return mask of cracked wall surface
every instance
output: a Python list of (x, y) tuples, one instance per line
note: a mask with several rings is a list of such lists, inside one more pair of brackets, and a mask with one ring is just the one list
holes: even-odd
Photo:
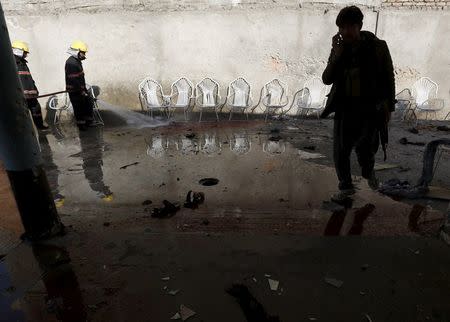
[[(216, 79), (222, 84), (222, 97), (228, 83), (238, 76), (245, 76), (253, 86), (253, 95), (257, 101), (261, 86), (274, 77), (278, 77), (288, 83), (291, 94), (302, 87), (308, 78), (321, 75), (328, 57), (331, 44), (331, 37), (336, 33), (335, 18), (340, 8), (345, 4), (345, 0), (338, 0), (331, 4), (316, 1), (302, 2), (289, 0), (277, 1), (200, 0), (168, 1), (133, 0), (128, 1), (110, 0), (63, 1), (23, 0), (2, 0), (11, 38), (25, 40), (31, 45), (30, 66), (41, 93), (64, 89), (64, 62), (67, 57), (66, 50), (72, 39), (83, 39), (91, 47), (84, 65), (88, 82), (99, 85), (102, 89), (102, 98), (114, 104), (138, 108), (137, 87), (140, 80), (147, 76), (160, 80), (167, 92), (171, 82), (184, 75), (196, 82), (207, 75)], [(448, 34), (450, 34), (450, 10), (424, 10), (409, 8), (401, 10), (384, 6), (384, 2), (361, 1), (365, 17), (363, 29), (375, 31), (378, 11), (378, 36), (388, 42), (396, 69), (397, 90), (408, 87), (420, 76), (429, 76), (440, 84), (439, 96), (445, 99), (449, 108), (450, 84), (447, 74), (450, 66)]]

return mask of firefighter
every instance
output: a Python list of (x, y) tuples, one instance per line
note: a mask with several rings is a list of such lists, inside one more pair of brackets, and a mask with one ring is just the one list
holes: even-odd
[(86, 59), (86, 54), (88, 50), (87, 46), (84, 42), (77, 40), (72, 43), (68, 51), (69, 57), (66, 62), (65, 67), (66, 90), (67, 90), (72, 104), (77, 125), (80, 130), (86, 130), (87, 127), (95, 125), (93, 122), (93, 102), (87, 91), (82, 63), (82, 61)]
[(22, 85), (24, 96), (26, 100), (28, 109), (31, 111), (32, 118), (35, 125), (37, 129), (44, 130), (49, 128), (44, 124), (40, 105), (37, 99), (39, 93), (36, 86), (28, 67), (26, 58), (29, 53), (29, 49), (28, 44), (22, 41), (14, 41), (12, 44), (13, 53), (16, 61), (18, 73), (19, 78)]

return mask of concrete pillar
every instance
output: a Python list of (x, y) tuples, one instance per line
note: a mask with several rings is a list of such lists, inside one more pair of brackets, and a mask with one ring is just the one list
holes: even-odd
[(16, 65), (11, 48), (11, 44), (1, 2), (0, 5), (0, 140), (0, 157), (6, 169), (17, 204), (25, 230), (25, 238), (32, 240), (44, 239), (63, 232), (63, 226), (58, 216), (43, 167), (38, 141), (32, 124), (30, 112), (26, 107), (22, 88), (18, 78)]

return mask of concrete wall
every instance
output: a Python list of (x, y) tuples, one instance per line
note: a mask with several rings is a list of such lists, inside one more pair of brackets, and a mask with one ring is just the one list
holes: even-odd
[[(320, 75), (327, 60), (331, 44), (331, 37), (336, 33), (335, 16), (346, 0), (336, 0), (332, 3), (312, 2), (302, 2), (291, 0), (275, 1), (203, 0), (165, 1), (135, 0), (100, 0), (66, 1), (8, 0), (3, 2), (11, 38), (27, 40), (31, 45), (30, 66), (41, 92), (56, 91), (64, 88), (64, 62), (67, 57), (65, 52), (71, 40), (79, 38), (87, 42), (90, 48), (87, 59), (84, 64), (88, 82), (100, 85), (103, 91), (102, 98), (114, 104), (138, 108), (137, 85), (143, 77), (150, 76), (161, 81), (168, 92), (171, 82), (181, 76), (187, 76), (195, 82), (206, 76), (211, 76), (222, 84), (224, 96), (226, 85), (237, 76), (245, 76), (254, 87), (254, 96), (258, 97), (261, 86), (276, 76), (287, 82), (292, 92), (301, 88), (308, 77)], [(408, 86), (420, 76), (430, 76), (440, 84), (440, 96), (444, 98), (448, 110), (450, 98), (450, 82), (447, 76), (450, 65), (450, 45), (448, 41), (450, 10), (423, 10), (409, 7), (402, 10), (376, 0), (362, 1), (365, 16), (364, 29), (374, 31), (376, 23), (376, 13), (374, 9), (380, 10), (378, 30), (378, 35), (388, 42), (396, 68), (398, 89)]]

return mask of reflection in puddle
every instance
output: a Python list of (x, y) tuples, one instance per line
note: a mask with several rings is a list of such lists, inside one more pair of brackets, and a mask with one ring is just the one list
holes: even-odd
[(211, 135), (209, 134), (205, 134), (203, 138), (204, 142), (201, 149), (204, 154), (209, 155), (213, 155), (218, 153), (221, 152), (222, 148), (221, 142), (218, 140), (215, 134)]
[(158, 136), (153, 136), (155, 137), (152, 137), (150, 142), (146, 144), (148, 144), (147, 151), (147, 155), (153, 158), (159, 158), (163, 156), (168, 147), (168, 141), (165, 142), (167, 143), (163, 143), (163, 139), (162, 138)]
[(92, 190), (96, 192), (99, 197), (105, 200), (111, 200), (113, 195), (110, 190), (109, 186), (105, 185), (104, 181), (102, 168), (103, 164), (103, 152), (105, 149), (105, 144), (103, 140), (103, 129), (99, 126), (94, 128), (90, 128), (89, 131), (80, 131), (79, 134), (81, 151), (79, 155), (83, 162), (82, 167), (86, 178)]
[(272, 156), (281, 154), (285, 152), (286, 150), (286, 143), (283, 141), (277, 141), (267, 140), (267, 141), (263, 143), (263, 151), (268, 154)]
[[(86, 321), (87, 317), (86, 311), (77, 277), (72, 267), (69, 254), (65, 248), (45, 243), (36, 243), (31, 246), (22, 244), (11, 257), (0, 262), (0, 306), (0, 321), (66, 321), (73, 322)], [(45, 289), (41, 290), (41, 284)], [(38, 283), (41, 279), (43, 284)]]
[(231, 139), (230, 142), (230, 150), (234, 153), (238, 155), (243, 155), (249, 153), (251, 149), (251, 141), (250, 136), (244, 133), (242, 134), (234, 134)]

